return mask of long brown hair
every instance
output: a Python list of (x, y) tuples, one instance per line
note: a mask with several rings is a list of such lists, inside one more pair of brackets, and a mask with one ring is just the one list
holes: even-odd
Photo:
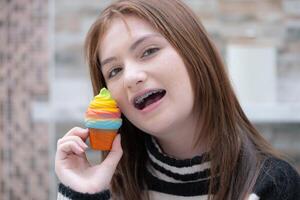
[[(209, 157), (211, 164), (211, 177), (219, 177), (215, 179), (211, 178), (209, 189), (209, 199), (220, 200), (228, 199), (232, 200), (245, 199), (252, 189), (264, 160), (268, 156), (277, 156), (277, 154), (252, 125), (242, 110), (230, 84), (224, 64), (204, 28), (191, 9), (179, 0), (121, 0), (111, 5), (104, 10), (91, 28), (87, 36), (85, 49), (94, 91), (94, 95), (98, 93), (101, 87), (105, 86), (105, 82), (100, 70), (99, 48), (103, 35), (108, 28), (113, 18), (118, 17), (124, 18), (128, 15), (136, 15), (149, 23), (169, 41), (182, 58), (188, 70), (195, 96), (194, 105), (195, 110), (199, 111), (199, 136), (195, 140), (195, 146), (204, 138), (200, 133), (206, 133), (205, 138), (210, 148)], [(142, 194), (146, 187), (144, 180), (144, 173), (147, 156), (144, 144), (144, 133), (133, 125), (126, 117), (122, 115), (123, 123), (121, 130), (122, 138), (123, 155), (112, 181), (113, 193), (123, 199), (139, 200), (148, 197)], [(200, 123), (200, 118), (205, 120)]]

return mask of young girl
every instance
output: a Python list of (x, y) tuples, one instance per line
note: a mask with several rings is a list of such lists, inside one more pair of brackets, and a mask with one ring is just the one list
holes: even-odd
[(279, 199), (292, 200), (299, 199), (299, 176), (293, 168), (279, 156), (251, 124), (241, 108), (231, 86), (224, 66), (218, 53), (195, 14), (179, 0), (121, 0), (107, 7), (91, 28), (86, 41), (86, 51), (95, 95), (104, 86), (108, 88), (122, 112), (123, 124), (111, 150), (100, 165), (91, 166), (84, 155), (87, 146), (84, 142), (88, 137), (88, 129), (74, 128), (58, 141), (55, 167), (57, 175), (60, 180), (58, 199), (62, 200), (89, 199), (123, 199), (127, 200), (156, 199), (175, 199), (252, 200), (275, 200)]

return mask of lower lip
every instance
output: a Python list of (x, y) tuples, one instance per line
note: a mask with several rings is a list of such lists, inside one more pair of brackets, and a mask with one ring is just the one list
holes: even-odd
[(166, 96), (163, 97), (157, 101), (149, 105), (143, 109), (141, 110), (140, 111), (144, 114), (148, 113), (152, 111), (158, 107), (164, 98)]

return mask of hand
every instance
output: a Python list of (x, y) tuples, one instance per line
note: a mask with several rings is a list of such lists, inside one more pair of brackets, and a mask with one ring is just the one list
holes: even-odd
[(115, 138), (110, 152), (106, 158), (101, 164), (93, 166), (89, 163), (86, 156), (85, 151), (88, 147), (85, 142), (88, 137), (88, 129), (84, 129), (77, 127), (75, 127), (68, 132), (65, 136), (58, 140), (57, 145), (57, 150), (55, 160), (55, 170), (58, 177), (61, 182), (65, 185), (78, 192), (85, 193), (90, 193), (90, 194), (99, 192), (109, 188), (112, 177), (119, 162), (121, 158), (123, 153), (120, 141), (121, 139), (119, 133)]

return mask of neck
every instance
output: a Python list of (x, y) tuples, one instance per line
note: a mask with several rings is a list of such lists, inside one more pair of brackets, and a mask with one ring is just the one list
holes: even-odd
[(197, 129), (197, 125), (196, 120), (187, 120), (187, 122), (183, 124), (185, 125), (180, 124), (175, 127), (171, 130), (168, 131), (169, 134), (161, 134), (157, 136), (156, 137), (157, 140), (162, 149), (166, 154), (178, 159), (187, 159), (195, 157), (200, 155), (207, 151), (207, 148), (204, 141), (200, 142), (200, 144), (195, 145), (195, 142), (199, 134), (199, 129)]
[(163, 139), (158, 139), (158, 142), (163, 150), (166, 154), (176, 158), (179, 159), (189, 159), (202, 154), (205, 152), (206, 152), (206, 147), (205, 149), (203, 145), (196, 145), (195, 147), (195, 141), (193, 138), (183, 137), (181, 138), (173, 138), (165, 140)]

